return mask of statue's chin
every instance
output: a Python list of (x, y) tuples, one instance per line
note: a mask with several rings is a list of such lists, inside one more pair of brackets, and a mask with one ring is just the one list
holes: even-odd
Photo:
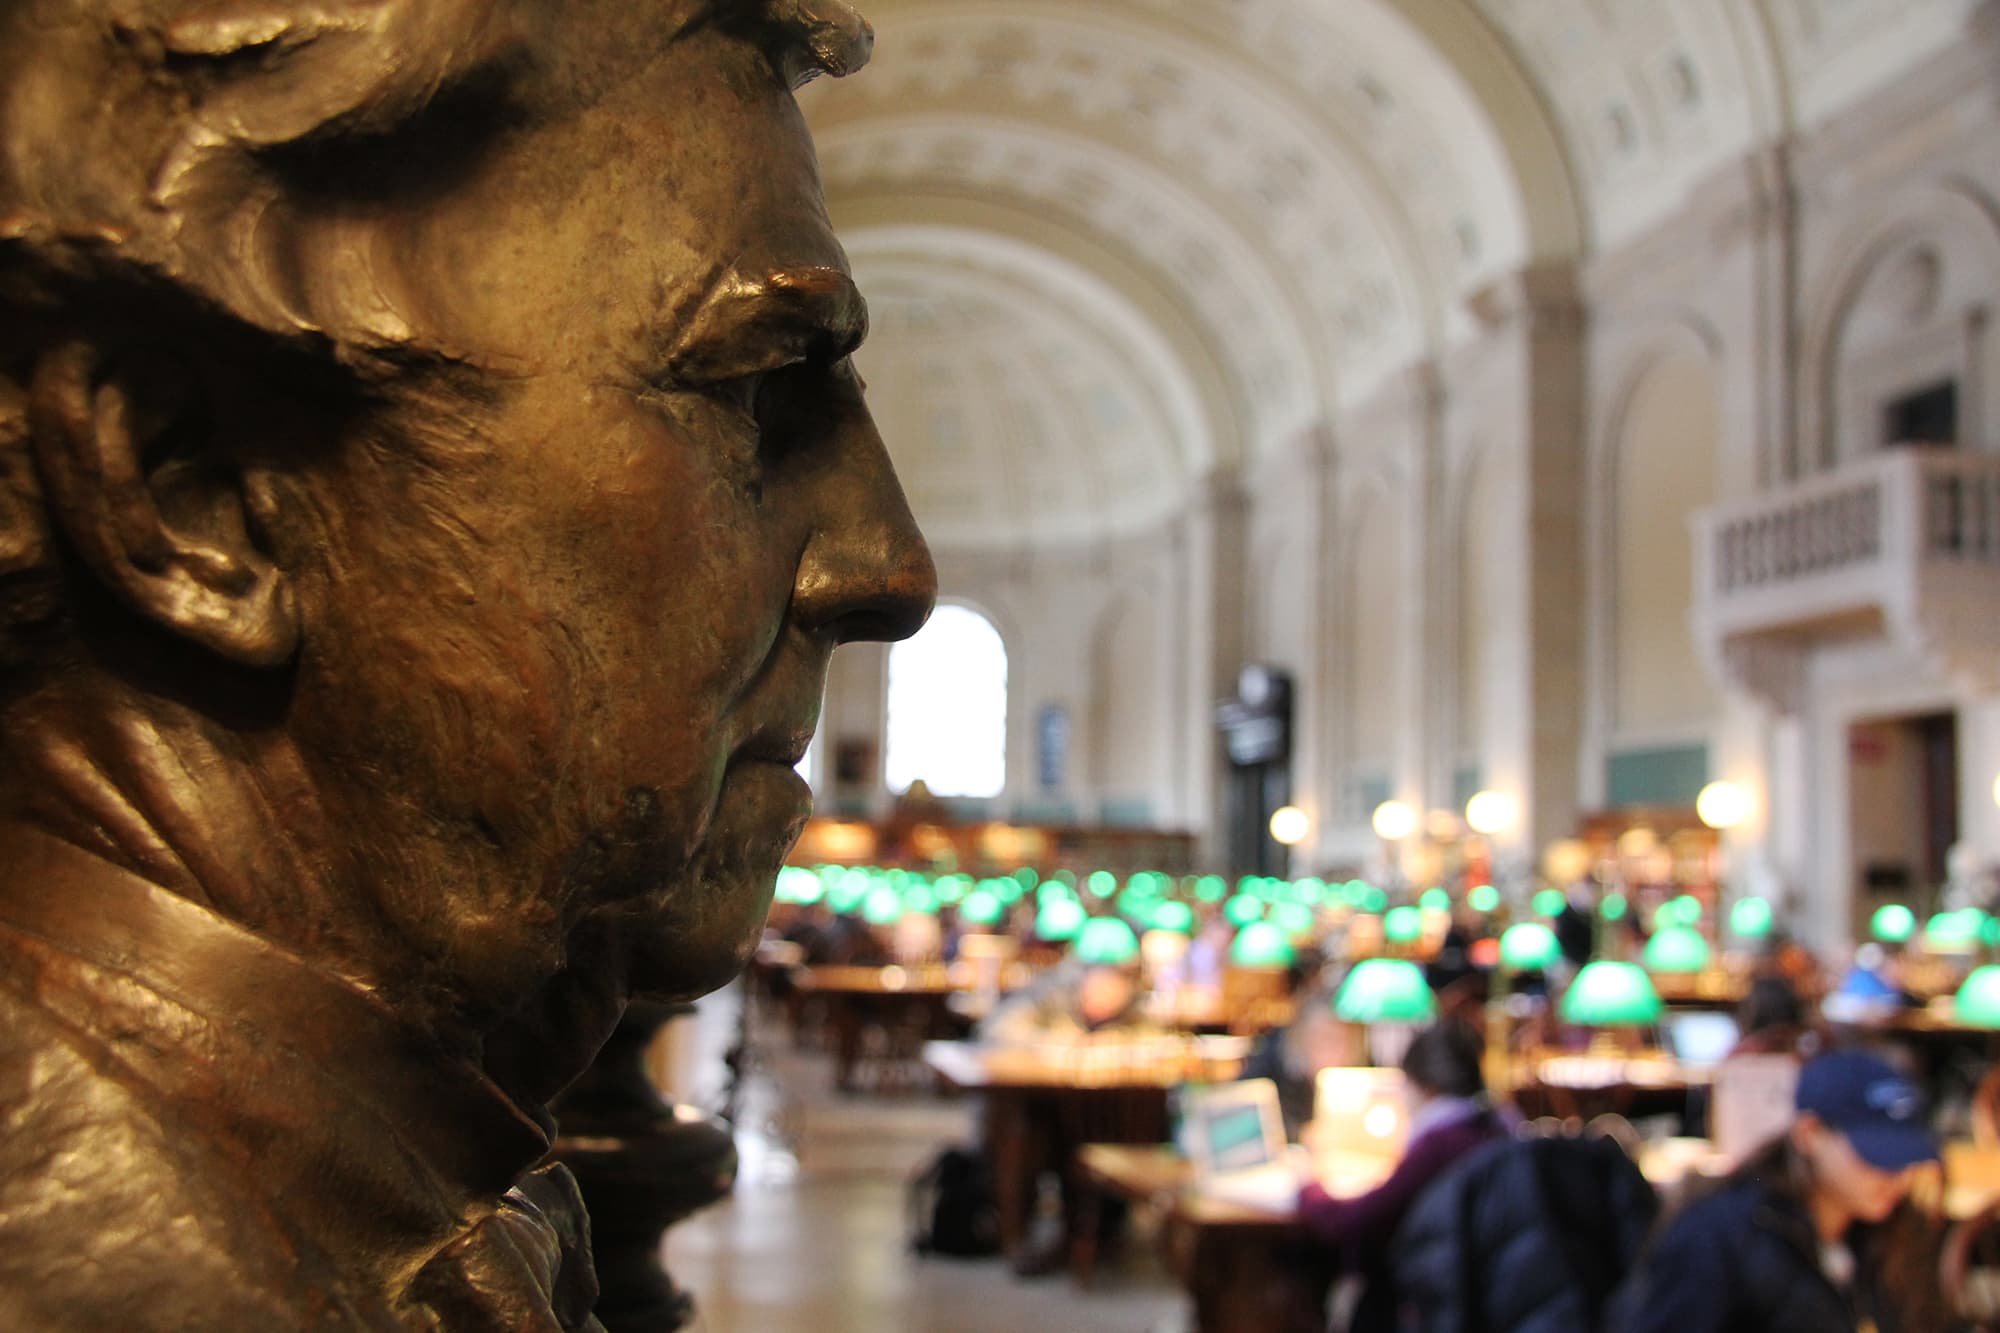
[(640, 936), (630, 956), (629, 977), (631, 996), (667, 1001), (692, 1000), (725, 986), (741, 972), (754, 950), (770, 905), (773, 876), (728, 894), (725, 910), (696, 928), (680, 929), (668, 922)]
[(664, 1000), (690, 1000), (727, 984), (746, 964), (768, 915), (776, 878), (811, 811), (811, 791), (790, 767), (764, 762), (737, 762), (727, 770), (700, 841), (688, 858), (662, 877), (648, 882), (671, 840), (660, 827), (627, 831), (623, 840), (631, 850), (619, 877), (625, 889), (570, 938), (571, 967), (616, 967), (629, 993)]

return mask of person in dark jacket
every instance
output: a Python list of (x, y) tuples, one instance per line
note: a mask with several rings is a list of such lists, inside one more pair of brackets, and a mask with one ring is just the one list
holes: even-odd
[(1400, 1329), (1429, 1333), (1601, 1333), (1606, 1306), (1641, 1252), (1659, 1204), (1651, 1186), (1617, 1142), (1608, 1138), (1538, 1138), (1491, 1144), (1461, 1161), (1420, 1198), (1395, 1239), (1394, 1268), (1402, 1302)]
[(1896, 1316), (1921, 1303), (1919, 1291), (1889, 1294), (1864, 1231), (1891, 1219), (1910, 1191), (1912, 1169), (1939, 1156), (1921, 1093), (1878, 1057), (1848, 1050), (1819, 1057), (1802, 1070), (1796, 1100), (1799, 1115), (1792, 1128), (1732, 1174), (1718, 1191), (1689, 1204), (1668, 1223), (1622, 1301), (1617, 1333), (1851, 1333), (1859, 1327), (1884, 1333), (1938, 1333), (1937, 1314)]
[(1481, 1064), (1483, 1049), (1480, 1034), (1460, 1023), (1445, 1021), (1418, 1034), (1405, 1053), (1402, 1069), (1415, 1101), (1407, 1146), (1390, 1177), (1375, 1189), (1353, 1198), (1334, 1198), (1315, 1181), (1302, 1187), (1298, 1203), (1300, 1218), (1332, 1256), (1339, 1271), (1361, 1274), (1366, 1285), (1350, 1326), (1350, 1333), (1390, 1333), (1398, 1327), (1396, 1312), (1399, 1301), (1387, 1262), (1390, 1243), (1406, 1213), (1428, 1186), (1460, 1159), (1504, 1135), (1504, 1130), (1486, 1104)]

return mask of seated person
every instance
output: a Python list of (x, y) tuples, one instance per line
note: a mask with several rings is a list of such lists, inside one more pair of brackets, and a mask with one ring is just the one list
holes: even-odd
[(980, 1023), (974, 1038), (985, 1045), (1023, 1045), (1037, 1041), (1082, 1036), (1104, 1030), (1139, 1024), (1142, 996), (1135, 967), (1085, 963), (1071, 956), (1046, 972), (1032, 984), (1004, 1000)]
[(1361, 1275), (1366, 1284), (1349, 1333), (1373, 1333), (1398, 1329), (1397, 1302), (1387, 1263), (1389, 1245), (1406, 1212), (1428, 1185), (1465, 1156), (1506, 1133), (1487, 1102), (1481, 1066), (1484, 1045), (1478, 1032), (1458, 1022), (1445, 1021), (1416, 1035), (1401, 1064), (1413, 1102), (1407, 1147), (1390, 1177), (1378, 1187), (1351, 1200), (1332, 1197), (1317, 1182), (1304, 1185), (1299, 1196), (1300, 1217), (1320, 1243), (1331, 1250), (1341, 1271)]
[(1807, 1025), (1805, 1007), (1792, 982), (1785, 976), (1773, 973), (1756, 977), (1738, 1013), (1740, 1036), (1730, 1055), (1807, 1053), (1819, 1043), (1819, 1035)]
[(890, 953), (878, 934), (857, 912), (838, 913), (831, 922), (805, 943), (807, 965), (812, 966), (882, 966), (891, 962)]
[[(1072, 956), (1048, 971), (1033, 984), (1002, 1001), (977, 1027), (974, 1040), (988, 1047), (1018, 1047), (1051, 1040), (1076, 1040), (1098, 1033), (1142, 1025), (1143, 1014), (1136, 966), (1088, 964)], [(1035, 1140), (1042, 1152), (1030, 1165), (1038, 1177), (1053, 1174), (1060, 1193), (1063, 1222), (1060, 1234), (1029, 1243), (1008, 1257), (1015, 1274), (1029, 1278), (1059, 1271), (1083, 1227), (1082, 1193), (1075, 1172), (1074, 1153), (1085, 1140), (1076, 1138), (1077, 1127), (1059, 1115), (1045, 1123)], [(1117, 1200), (1104, 1200), (1098, 1213), (1096, 1240), (1100, 1245), (1115, 1241), (1122, 1231), (1126, 1210)]]
[(1886, 1281), (1880, 1231), (1910, 1193), (1913, 1168), (1939, 1158), (1922, 1093), (1886, 1063), (1864, 1052), (1842, 1051), (1819, 1056), (1802, 1069), (1795, 1100), (1797, 1117), (1791, 1129), (1708, 1192), (1671, 1215), (1621, 1300), (1622, 1320), (1611, 1325), (1619, 1333), (1730, 1333), (1781, 1329), (1788, 1333), (1851, 1333), (1859, 1327), (1883, 1333), (1936, 1333), (1943, 1328), (1935, 1302), (1926, 1303), (1923, 1283)]
[(1295, 1141), (1314, 1114), (1317, 1075), (1320, 1069), (1364, 1064), (1366, 1048), (1361, 1027), (1341, 1021), (1331, 1007), (1332, 990), (1323, 971), (1321, 979), (1309, 983), (1303, 968), (1288, 970), (1289, 993), (1300, 1001), (1291, 1022), (1258, 1034), (1238, 1076), (1243, 1080), (1268, 1078), (1276, 1085), (1287, 1136)]

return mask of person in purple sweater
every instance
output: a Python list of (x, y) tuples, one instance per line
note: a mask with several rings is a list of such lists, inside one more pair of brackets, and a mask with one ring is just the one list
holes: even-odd
[(1397, 1328), (1397, 1303), (1388, 1261), (1390, 1244), (1402, 1220), (1425, 1188), (1463, 1157), (1507, 1133), (1487, 1103), (1481, 1065), (1483, 1043), (1479, 1033), (1460, 1022), (1445, 1021), (1422, 1032), (1412, 1042), (1401, 1065), (1413, 1100), (1409, 1142), (1389, 1178), (1370, 1192), (1351, 1198), (1333, 1198), (1315, 1181), (1302, 1187), (1298, 1202), (1300, 1216), (1340, 1273), (1362, 1275), (1364, 1290), (1349, 1333), (1376, 1333)]

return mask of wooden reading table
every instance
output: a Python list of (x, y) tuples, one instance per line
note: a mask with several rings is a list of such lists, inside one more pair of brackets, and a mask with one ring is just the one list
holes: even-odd
[(964, 1035), (971, 1023), (951, 1006), (953, 997), (969, 991), (969, 984), (943, 964), (909, 966), (817, 966), (798, 969), (794, 979), (800, 994), (821, 1000), (833, 1049), (836, 1087), (844, 1091), (852, 1089), (866, 1031), (872, 1026), (889, 1035), (892, 1047), (897, 1036), (911, 1036), (918, 1042)]
[(1086, 1143), (1159, 1145), (1170, 1137), (1169, 1090), (1188, 1080), (1221, 1081), (1237, 1076), (1240, 1058), (1206, 1056), (1215, 1046), (1198, 1037), (1117, 1034), (1070, 1043), (1050, 1042), (1021, 1047), (985, 1048), (966, 1042), (929, 1042), (924, 1049), (925, 1062), (952, 1085), (982, 1096), (984, 1144), (993, 1172), (1003, 1251), (1017, 1264), (1022, 1259), (1040, 1176), (1047, 1171), (1062, 1173), (1067, 1197), (1080, 1198), (1075, 1151)]

